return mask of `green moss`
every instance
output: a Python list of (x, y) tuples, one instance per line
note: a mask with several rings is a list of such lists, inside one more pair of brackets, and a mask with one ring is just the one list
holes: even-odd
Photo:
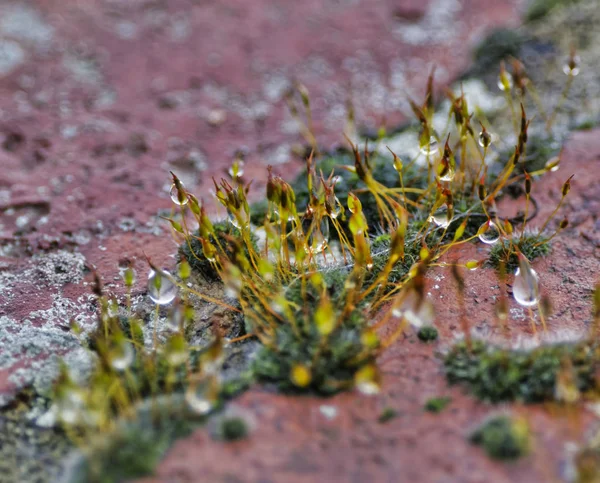
[(219, 438), (228, 441), (236, 441), (245, 438), (248, 434), (248, 426), (245, 420), (240, 417), (225, 417), (219, 422), (219, 426), (217, 432)]
[(491, 458), (502, 460), (513, 460), (525, 456), (529, 452), (531, 444), (529, 432), (527, 424), (522, 420), (514, 420), (506, 416), (497, 416), (486, 421), (476, 430), (472, 434), (470, 438), (471, 442), (482, 447)]
[(417, 334), (419, 339), (424, 342), (430, 342), (435, 341), (438, 337), (438, 332), (436, 328), (432, 326), (427, 325), (420, 328)]
[(489, 34), (476, 48), (474, 52), (475, 64), (471, 74), (485, 74), (490, 71), (497, 72), (498, 66), (501, 61), (513, 57), (518, 58), (524, 39), (523, 35), (516, 30), (508, 29), (497, 29)]
[(511, 240), (503, 239), (494, 244), (491, 249), (489, 256), (489, 261), (492, 266), (497, 269), (500, 267), (500, 263), (504, 261), (507, 271), (512, 272), (519, 266), (517, 250), (521, 252), (530, 262), (541, 256), (546, 256), (550, 251), (550, 244), (544, 236), (537, 234), (525, 233), (523, 237), (516, 236)]
[[(367, 362), (372, 362), (372, 356), (363, 356), (364, 348), (360, 336), (360, 328), (364, 323), (357, 313), (352, 321), (338, 327), (329, 337), (325, 345), (313, 324), (303, 327), (300, 334), (295, 334), (289, 324), (281, 325), (277, 331), (277, 341), (275, 347), (266, 346), (261, 349), (253, 363), (253, 371), (260, 381), (273, 383), (283, 392), (302, 392), (311, 391), (324, 395), (330, 395), (352, 386), (355, 372)], [(309, 367), (311, 372), (311, 381), (308, 387), (301, 389), (295, 386), (290, 378), (292, 367), (299, 364)]]
[(378, 418), (378, 422), (383, 424), (397, 417), (398, 415), (397, 411), (393, 408), (389, 407), (385, 407), (381, 413)]
[(487, 344), (481, 341), (474, 341), (470, 351), (464, 342), (453, 347), (445, 358), (445, 372), (449, 383), (464, 383), (478, 399), (492, 402), (513, 401), (517, 400), (530, 403), (554, 400), (557, 375), (561, 367), (561, 361), (567, 358), (573, 368), (575, 381), (579, 390), (583, 392), (596, 388), (596, 369), (600, 360), (600, 350), (597, 344), (587, 341), (569, 344), (559, 344), (539, 347), (530, 351), (501, 349)]
[(121, 421), (113, 432), (96, 436), (89, 440), (84, 456), (80, 458), (71, 470), (67, 482), (74, 483), (92, 481), (102, 483), (109, 483), (138, 478), (152, 473), (163, 456), (174, 440), (186, 436), (199, 426), (202, 420), (194, 420), (186, 410), (182, 399), (164, 397), (142, 404), (137, 411), (135, 419)]
[(430, 412), (438, 413), (445, 409), (451, 401), (450, 397), (443, 396), (441, 397), (436, 397), (428, 399), (424, 405), (424, 409)]
[(567, 6), (576, 4), (579, 0), (533, 0), (530, 4), (526, 13), (525, 18), (528, 22), (536, 21), (541, 19), (550, 13), (553, 9), (558, 8), (563, 6)]
[[(316, 171), (318, 175), (321, 171), (326, 179), (333, 171), (338, 178), (335, 188), (336, 196), (343, 207), (347, 208), (348, 193), (355, 192), (362, 204), (363, 212), (372, 231), (376, 231), (381, 222), (375, 199), (371, 193), (363, 193), (355, 191), (366, 188), (364, 184), (355, 173), (339, 168), (343, 166), (354, 166), (354, 154), (346, 149), (341, 149), (324, 157), (316, 163)], [(370, 161), (372, 168), (373, 177), (379, 182), (391, 188), (400, 186), (398, 173), (393, 166), (391, 158), (377, 155), (373, 155)], [(303, 212), (307, 207), (309, 199), (306, 169), (291, 183), (296, 195), (296, 203), (299, 212)], [(406, 187), (414, 187), (425, 188), (427, 184), (425, 177), (421, 171), (412, 168), (403, 170), (403, 180)], [(256, 224), (262, 224), (268, 208), (266, 201), (262, 201), (252, 205), (251, 214), (251, 221)], [(337, 238), (337, 233), (332, 228), (331, 233), (331, 238)], [(345, 228), (345, 220), (339, 219), (341, 223)], [(407, 195), (409, 199), (412, 195)]]
[[(219, 280), (219, 276), (215, 269), (213, 264), (204, 256), (201, 242), (196, 238), (188, 236), (188, 240), (181, 245), (179, 249), (180, 255), (186, 258), (193, 271), (200, 274), (207, 280), (212, 281)], [(226, 255), (231, 255), (230, 243), (225, 236), (241, 239), (241, 232), (227, 221), (218, 221), (213, 224), (215, 236), (210, 235), (210, 242), (215, 246), (219, 245), (225, 248)], [(251, 231), (251, 240), (256, 250), (256, 245), (257, 237)], [(198, 231), (193, 236), (199, 236)], [(248, 256), (247, 248), (246, 255)]]

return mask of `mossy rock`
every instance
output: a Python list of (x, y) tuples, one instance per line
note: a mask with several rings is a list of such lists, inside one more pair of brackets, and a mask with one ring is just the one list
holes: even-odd
[(482, 341), (474, 341), (470, 349), (462, 342), (454, 346), (446, 356), (444, 361), (446, 377), (450, 383), (464, 383), (473, 395), (482, 400), (495, 403), (506, 401), (520, 401), (532, 403), (554, 400), (556, 380), (563, 361), (567, 360), (571, 365), (576, 386), (579, 391), (585, 392), (596, 388), (597, 384), (595, 375), (600, 363), (600, 349), (597, 344), (587, 341), (569, 344), (560, 344), (544, 346), (528, 351), (522, 350), (511, 350), (495, 347)]
[(489, 256), (489, 262), (497, 270), (504, 261), (507, 272), (514, 272), (519, 265), (517, 250), (521, 252), (530, 262), (540, 257), (545, 256), (550, 252), (551, 248), (550, 244), (544, 236), (537, 234), (525, 233), (523, 237), (519, 236), (515, 236), (512, 240), (506, 239), (501, 239), (492, 246)]
[[(180, 256), (185, 257), (194, 272), (199, 274), (209, 281), (215, 281), (220, 279), (220, 278), (212, 263), (204, 256), (201, 242), (197, 238), (189, 237), (179, 248)], [(227, 221), (224, 220), (213, 223), (215, 235), (211, 235), (209, 241), (214, 245), (223, 247), (227, 256), (233, 255), (227, 236), (241, 240), (241, 232)], [(256, 251), (257, 236), (251, 231), (250, 239)], [(193, 235), (196, 237), (200, 235), (197, 230)], [(247, 248), (246, 249), (246, 256), (249, 256)]]
[(485, 451), (489, 457), (500, 460), (514, 460), (523, 457), (529, 453), (531, 445), (528, 426), (524, 420), (517, 420), (504, 415), (491, 418), (485, 422), (471, 434), (470, 439), (472, 443), (481, 446)]

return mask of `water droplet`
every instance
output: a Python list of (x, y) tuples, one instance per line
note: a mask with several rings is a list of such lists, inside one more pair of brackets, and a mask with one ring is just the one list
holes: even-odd
[(157, 304), (162, 305), (168, 304), (173, 301), (177, 294), (177, 287), (170, 279), (170, 273), (166, 271), (156, 272), (152, 270), (149, 275), (147, 289), (148, 287), (148, 295), (151, 300)]
[(218, 383), (214, 377), (206, 377), (204, 380), (190, 384), (185, 394), (185, 401), (191, 410), (200, 415), (206, 415), (213, 409), (216, 399), (216, 394), (218, 394)]
[(573, 57), (569, 57), (563, 66), (563, 72), (567, 75), (577, 76), (580, 71), (580, 58), (577, 54)]
[(478, 142), (481, 147), (487, 148), (492, 142), (492, 135), (486, 131), (481, 131), (478, 138)]
[(231, 177), (239, 177), (243, 176), (244, 172), (244, 168), (245, 164), (244, 161), (238, 160), (240, 161), (236, 161), (237, 167), (237, 169), (233, 166), (229, 168), (228, 172)]
[(399, 306), (395, 306), (392, 310), (392, 315), (398, 318), (403, 318), (414, 327), (419, 328), (425, 325), (433, 325), (435, 314), (434, 308), (432, 302), (428, 299), (419, 297), (419, 295), (412, 289), (404, 298)]
[(526, 259), (520, 258), (520, 267), (516, 269), (512, 290), (513, 288), (513, 295), (517, 303), (525, 307), (535, 306), (538, 302), (540, 298), (539, 287), (539, 278), (536, 272), (531, 267)]
[(172, 311), (170, 315), (167, 319), (167, 327), (173, 331), (179, 331), (183, 325), (183, 321), (184, 317), (183, 314), (183, 310), (178, 304)]
[(315, 218), (302, 221), (308, 225), (305, 231), (308, 235), (307, 240), (306, 250), (314, 254), (321, 253), (327, 246), (329, 240), (330, 232), (329, 222), (327, 218), (322, 218), (317, 228)]
[(505, 74), (499, 76), (497, 82), (498, 88), (502, 91), (508, 90), (512, 89), (513, 85), (513, 83), (512, 79), (509, 75)]
[(437, 139), (433, 136), (431, 136), (429, 140), (429, 142), (421, 143), (420, 148), (420, 152), (425, 155), (433, 155), (437, 153), (439, 149), (439, 147)]
[(110, 352), (110, 363), (112, 368), (118, 371), (123, 371), (130, 367), (134, 360), (135, 356), (135, 352), (131, 343), (123, 340), (118, 343), (114, 345)]
[(428, 221), (433, 222), (436, 226), (444, 228), (448, 227), (452, 220), (448, 208), (446, 204), (445, 204), (438, 208), (435, 212), (429, 216)]
[(240, 229), (240, 225), (236, 217), (232, 212), (228, 210), (228, 220), (231, 225), (238, 229)]
[(453, 166), (449, 164), (445, 165), (440, 165), (439, 176), (439, 180), (449, 182), (453, 180), (455, 175), (455, 170)]
[(328, 214), (332, 217), (331, 218), (335, 219), (340, 215), (341, 211), (341, 205), (338, 198), (336, 197), (335, 196), (335, 200), (331, 208), (331, 212)]
[(71, 425), (77, 423), (80, 419), (85, 409), (85, 401), (80, 393), (69, 389), (60, 399), (57, 403), (57, 410), (58, 418), (64, 423)]
[(560, 157), (556, 156), (551, 158), (545, 163), (545, 169), (546, 171), (555, 172), (559, 170), (560, 166)]
[(496, 224), (492, 221), (487, 221), (480, 227), (478, 237), (483, 243), (490, 244), (494, 244), (499, 240), (500, 236), (500, 232)]
[(171, 184), (170, 195), (172, 202), (177, 205), (182, 206), (188, 203), (188, 197), (183, 194), (183, 190), (185, 189), (184, 185), (180, 181), (180, 185), (182, 190), (181, 195), (175, 183)]

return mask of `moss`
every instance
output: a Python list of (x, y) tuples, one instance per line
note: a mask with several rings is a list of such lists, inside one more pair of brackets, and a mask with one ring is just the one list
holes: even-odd
[[(415, 234), (412, 230), (407, 237), (408, 240), (415, 240), (406, 242), (405, 249), (404, 260), (399, 260), (394, 266), (387, 277), (388, 287), (391, 287), (396, 283), (402, 280), (408, 273), (413, 264), (419, 261), (421, 246), (415, 239)], [(373, 268), (365, 275), (365, 287), (374, 282), (386, 265), (389, 257), (389, 253), (391, 242), (391, 237), (387, 232), (372, 239), (371, 244), (371, 250), (373, 261)]]
[(577, 478), (575, 481), (578, 483), (597, 483), (600, 478), (600, 449), (596, 446), (589, 446), (591, 447), (586, 447), (577, 452), (574, 459), (575, 467), (577, 471)]
[(531, 444), (528, 426), (524, 420), (516, 420), (512, 419), (507, 416), (497, 416), (488, 420), (472, 433), (470, 439), (472, 443), (481, 446), (491, 458), (502, 460), (513, 460), (525, 456), (529, 452)]
[(474, 341), (470, 351), (464, 342), (453, 347), (445, 358), (445, 372), (449, 383), (464, 383), (478, 399), (492, 402), (513, 401), (517, 400), (530, 403), (554, 400), (557, 375), (561, 367), (561, 361), (568, 359), (573, 368), (576, 385), (581, 392), (595, 389), (597, 385), (595, 374), (600, 364), (600, 349), (597, 344), (587, 341), (569, 344), (559, 344), (539, 347), (530, 351), (501, 349), (487, 344), (481, 341)]
[[(327, 155), (316, 163), (316, 171), (318, 175), (321, 171), (326, 179), (333, 171), (338, 178), (335, 189), (336, 196), (343, 207), (347, 208), (348, 195), (351, 191), (356, 193), (362, 204), (363, 212), (372, 231), (376, 230), (381, 224), (380, 216), (375, 199), (372, 194), (355, 192), (366, 187), (356, 174), (340, 168), (342, 166), (354, 166), (354, 154), (345, 149), (341, 149)], [(392, 158), (374, 155), (370, 161), (372, 168), (373, 177), (379, 182), (391, 188), (400, 186), (398, 173), (393, 166)], [(296, 204), (299, 212), (303, 212), (307, 207), (309, 199), (309, 194), (307, 185), (306, 170), (303, 170), (291, 184), (296, 196)], [(410, 168), (403, 171), (403, 180), (406, 187), (414, 187), (425, 188), (427, 184), (425, 177), (420, 171)], [(256, 224), (262, 224), (268, 208), (266, 201), (253, 203), (251, 211), (251, 221)], [(337, 231), (332, 229), (331, 238), (337, 238)], [(341, 223), (345, 228), (344, 220), (339, 219)]]
[[(219, 280), (219, 276), (212, 263), (204, 256), (201, 242), (196, 238), (200, 233), (195, 232), (193, 237), (188, 237), (188, 241), (184, 242), (179, 249), (180, 255), (185, 257), (194, 272), (201, 274), (207, 280), (212, 281)], [(210, 242), (217, 247), (219, 245), (225, 248), (225, 252), (228, 256), (232, 254), (229, 241), (225, 238), (228, 236), (235, 238), (241, 239), (241, 232), (227, 221), (218, 221), (213, 224), (215, 236), (210, 235)], [(251, 232), (251, 240), (256, 250), (257, 236)], [(248, 252), (246, 248), (246, 254), (248, 257)]]
[(432, 326), (427, 325), (420, 328), (417, 335), (420, 340), (424, 342), (431, 342), (437, 340), (438, 336), (438, 332), (436, 328)]
[(115, 430), (107, 434), (100, 434), (88, 441), (85, 453), (70, 470), (69, 478), (64, 479), (70, 483), (92, 481), (102, 483), (108, 483), (127, 480), (151, 474), (174, 440), (190, 434), (202, 422), (192, 418), (186, 410), (181, 397), (164, 397), (143, 403), (138, 407), (134, 419), (120, 421)]
[(235, 416), (231, 417), (225, 417), (219, 422), (219, 426), (217, 430), (218, 437), (226, 441), (235, 441), (247, 437), (249, 430), (246, 421), (240, 417)]
[(451, 401), (450, 397), (443, 396), (441, 397), (436, 397), (428, 399), (424, 405), (424, 409), (430, 412), (434, 413), (438, 413), (445, 409)]
[[(329, 336), (327, 344), (323, 344), (321, 338), (314, 327), (303, 329), (300, 335), (295, 334), (289, 324), (281, 325), (277, 331), (277, 341), (275, 347), (262, 347), (253, 363), (253, 370), (257, 378), (261, 381), (275, 384), (279, 389), (285, 392), (302, 392), (311, 391), (323, 395), (330, 395), (352, 386), (355, 372), (366, 363), (372, 361), (372, 357), (362, 357), (364, 348), (360, 336), (359, 323), (341, 325)], [(291, 380), (290, 376), (293, 365), (303, 365), (310, 368), (311, 376), (311, 383), (305, 388), (299, 389)]]
[(572, 5), (576, 4), (579, 0), (533, 0), (530, 4), (525, 15), (525, 19), (530, 22), (537, 21), (543, 18), (556, 8)]
[(475, 65), (470, 74), (485, 74), (490, 71), (497, 72), (498, 66), (501, 61), (513, 57), (518, 58), (525, 39), (522, 34), (515, 30), (509, 29), (497, 29), (489, 34), (476, 48), (474, 52)]
[(517, 248), (530, 262), (541, 256), (546, 256), (551, 250), (550, 244), (544, 236), (537, 234), (525, 233), (524, 237), (516, 236), (511, 240), (505, 239), (500, 240), (492, 246), (489, 256), (489, 262), (494, 268), (498, 269), (501, 262), (505, 262), (506, 270), (510, 272), (514, 271), (519, 265), (517, 253)]
[(382, 411), (378, 418), (378, 422), (383, 424), (397, 417), (398, 416), (398, 412), (394, 409), (390, 407), (385, 407)]

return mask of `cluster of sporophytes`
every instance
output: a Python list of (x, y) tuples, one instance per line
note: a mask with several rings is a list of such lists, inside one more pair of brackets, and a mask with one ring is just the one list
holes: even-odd
[[(476, 357), (479, 346), (471, 340), (470, 324), (465, 310), (463, 269), (476, 270), (484, 261), (449, 262), (442, 258), (454, 247), (477, 240), (489, 246), (502, 245), (509, 258), (515, 256), (518, 261), (512, 291), (517, 302), (530, 309), (541, 306), (538, 279), (520, 242), (535, 205), (530, 189), (535, 178), (558, 167), (559, 159), (529, 174), (526, 157), (530, 120), (524, 108), (525, 72), (517, 69), (510, 75), (502, 68), (499, 81), (515, 119), (514, 148), (506, 159), (493, 160), (488, 156), (495, 139), (482, 122), (477, 130), (465, 95), (448, 94), (451, 101), (445, 129), (439, 134), (434, 127), (433, 73), (429, 78), (424, 103), (410, 102), (418, 124), (419, 154), (406, 160), (390, 150), (389, 157), (349, 141), (350, 150), (320, 163), (315, 151), (308, 157), (302, 185), (288, 183), (269, 168), (265, 203), (259, 208), (248, 203), (250, 183), (245, 181), (242, 160), (235, 160), (227, 178), (214, 182), (216, 201), (226, 209), (227, 219), (217, 223), (208, 216), (206, 204), (188, 191), (174, 173), (171, 195), (175, 208), (168, 222), (181, 243), (179, 271), (174, 275), (148, 261), (151, 269), (148, 279), (148, 296), (156, 305), (156, 319), (152, 335), (128, 302), (125, 310), (104, 293), (98, 280), (95, 285), (99, 311), (97, 328), (88, 343), (98, 362), (87, 384), (76, 385), (65, 368), (58, 382), (46, 423), (60, 422), (83, 448), (97, 434), (115, 434), (150, 401), (149, 412), (155, 428), (172, 421), (201, 419), (220, 406), (222, 400), (245, 385), (247, 381), (223, 383), (222, 367), (227, 347), (256, 338), (262, 347), (251, 363), (252, 377), (287, 391), (329, 394), (353, 387), (366, 394), (378, 393), (382, 381), (377, 363), (378, 355), (413, 325), (422, 341), (436, 340), (434, 307), (426, 295), (425, 274), (430, 266), (450, 266), (457, 285), (461, 324), (467, 356)], [(224, 307), (244, 319), (245, 334), (232, 336), (215, 328), (212, 341), (207, 347), (193, 347), (185, 334), (194, 320), (193, 298)], [(511, 218), (502, 217), (496, 204), (514, 184), (524, 184), (524, 214)], [(222, 286), (222, 296), (208, 295), (192, 287), (199, 276)], [(171, 305), (168, 335), (157, 333), (159, 308)], [(500, 297), (496, 311), (499, 321), (506, 323), (508, 309), (506, 296)], [(561, 202), (544, 224), (544, 230), (570, 190), (570, 179), (564, 183)], [(129, 290), (135, 281), (132, 269), (125, 270), (125, 283)], [(228, 428), (226, 438), (237, 438), (240, 427)], [(304, 90), (302, 100), (310, 120), (310, 103)], [(566, 226), (565, 221), (552, 233), (542, 235), (548, 240)], [(182, 404), (159, 402), (164, 395)], [(305, 130), (311, 144), (315, 140), (308, 125)], [(507, 260), (499, 265), (503, 281)], [(330, 159), (346, 160), (337, 166)]]
[(486, 421), (472, 433), (470, 438), (472, 443), (481, 446), (491, 458), (502, 460), (513, 460), (527, 455), (531, 449), (531, 438), (529, 428), (526, 420), (522, 418), (513, 418), (506, 415), (500, 415), (491, 418)]

